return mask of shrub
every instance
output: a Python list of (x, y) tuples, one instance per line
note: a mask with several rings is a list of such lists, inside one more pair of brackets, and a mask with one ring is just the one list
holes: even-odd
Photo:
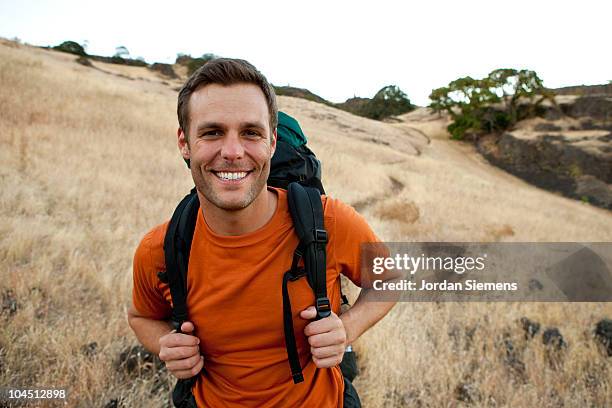
[(372, 100), (365, 105), (365, 116), (373, 119), (380, 120), (387, 117), (399, 115), (413, 110), (414, 108), (406, 94), (396, 85), (390, 85), (384, 87), (377, 92)]
[(86, 54), (84, 47), (77, 43), (73, 41), (65, 41), (59, 45), (53, 47), (53, 49), (68, 53), (69, 53), (81, 56), (87, 56), (87, 52)]
[(187, 67), (187, 73), (189, 77), (192, 74), (199, 68), (208, 62), (219, 57), (214, 54), (210, 53), (206, 53), (200, 57), (194, 58), (189, 55), (182, 54), (178, 54), (176, 59), (176, 63), (183, 65)]
[(388, 117), (402, 114), (413, 110), (415, 107), (410, 101), (406, 94), (396, 85), (388, 85), (379, 90), (372, 99), (362, 98), (357, 97), (349, 99), (345, 102), (336, 106), (342, 109), (357, 115), (377, 120), (381, 120)]
[[(463, 139), (467, 133), (477, 138), (480, 134), (502, 131), (510, 128), (517, 122), (527, 117), (535, 116), (538, 107), (546, 98), (554, 103), (553, 94), (544, 87), (542, 81), (533, 70), (498, 69), (493, 71), (486, 77), (482, 79), (474, 79), (470, 77), (463, 77), (451, 82), (445, 87), (434, 89), (429, 96), (431, 103), (428, 107), (437, 112), (446, 111), (451, 117), (453, 121), (448, 129), (454, 139)], [(527, 108), (518, 104), (526, 104)]]

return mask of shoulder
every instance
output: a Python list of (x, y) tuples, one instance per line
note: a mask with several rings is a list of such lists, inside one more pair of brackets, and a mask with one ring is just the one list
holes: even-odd
[(330, 237), (327, 249), (331, 259), (335, 262), (336, 269), (349, 278), (352, 282), (361, 287), (362, 284), (360, 264), (360, 257), (362, 244), (376, 242), (380, 241), (363, 216), (357, 212), (354, 208), (338, 199), (335, 199), (328, 196), (323, 196), (324, 214), (325, 225)]
[(325, 225), (329, 232), (333, 235), (336, 242), (344, 244), (357, 243), (376, 242), (380, 240), (373, 231), (366, 219), (351, 206), (337, 199), (327, 196), (322, 196), (324, 212)]
[(134, 262), (139, 264), (148, 266), (157, 270), (165, 270), (165, 262), (163, 246), (166, 232), (168, 227), (169, 221), (156, 226), (146, 233), (141, 240), (136, 250)]
[(168, 226), (167, 222), (155, 227), (145, 234), (137, 248), (134, 256), (133, 269), (133, 277), (132, 300), (134, 306), (141, 316), (157, 319), (164, 319), (170, 316), (171, 311), (167, 285), (161, 282), (158, 277), (158, 272), (165, 271), (165, 261), (163, 247), (164, 238)]
[(322, 198), (322, 202), (324, 210), (324, 216), (327, 222), (333, 225), (336, 230), (340, 229), (340, 230), (344, 231), (351, 226), (356, 227), (369, 227), (366, 219), (351, 206), (338, 199), (323, 195)]

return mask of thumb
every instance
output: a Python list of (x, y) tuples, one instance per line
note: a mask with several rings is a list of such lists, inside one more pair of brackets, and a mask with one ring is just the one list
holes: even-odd
[(194, 327), (193, 323), (189, 322), (190, 321), (186, 321), (182, 323), (181, 328), (181, 332), (186, 334), (190, 333), (194, 331)]
[(316, 315), (316, 310), (315, 306), (309, 306), (308, 308), (300, 312), (300, 316), (303, 320), (304, 319), (310, 320), (315, 318), (317, 314)]

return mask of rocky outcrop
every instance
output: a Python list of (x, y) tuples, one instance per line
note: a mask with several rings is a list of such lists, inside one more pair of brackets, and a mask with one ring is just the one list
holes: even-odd
[(557, 120), (565, 117), (577, 119), (581, 119), (585, 122), (589, 122), (589, 126), (599, 128), (607, 128), (612, 131), (612, 95), (598, 94), (584, 96), (566, 95), (556, 97), (557, 108), (550, 105), (545, 105), (543, 115), (547, 120)]
[(605, 95), (612, 96), (612, 82), (607, 84), (599, 85), (582, 85), (565, 87), (561, 88), (553, 89), (551, 90), (557, 95), (577, 95), (581, 96), (586, 95)]
[(173, 68), (172, 65), (164, 63), (154, 63), (148, 68), (159, 73), (169, 78), (173, 79), (177, 79), (178, 77)]
[(569, 197), (576, 198), (607, 209), (612, 209), (612, 97), (602, 95), (568, 96), (557, 97), (557, 106), (547, 106), (542, 118), (536, 118), (521, 122), (512, 130), (499, 135), (492, 135), (481, 138), (477, 144), (479, 151), (492, 163), (540, 187), (559, 192)]

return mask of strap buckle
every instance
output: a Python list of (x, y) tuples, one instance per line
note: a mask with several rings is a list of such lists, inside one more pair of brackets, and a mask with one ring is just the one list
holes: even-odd
[(300, 372), (295, 372), (297, 373), (292, 373), (292, 377), (295, 385), (296, 384), (297, 384), (304, 381), (304, 378), (302, 373)]
[(292, 269), (288, 271), (289, 277), (289, 281), (295, 281), (306, 275), (304, 268), (295, 268), (297, 269)]
[(313, 232), (313, 241), (317, 243), (322, 243), (324, 244), (328, 242), (328, 238), (327, 231), (323, 229), (314, 229)]
[(172, 319), (171, 322), (173, 329), (176, 330), (176, 333), (181, 333), (181, 331), (182, 321), (179, 321)]
[(329, 299), (326, 297), (316, 298), (315, 305), (317, 313), (317, 318), (320, 319), (325, 318), (331, 315), (331, 307)]

